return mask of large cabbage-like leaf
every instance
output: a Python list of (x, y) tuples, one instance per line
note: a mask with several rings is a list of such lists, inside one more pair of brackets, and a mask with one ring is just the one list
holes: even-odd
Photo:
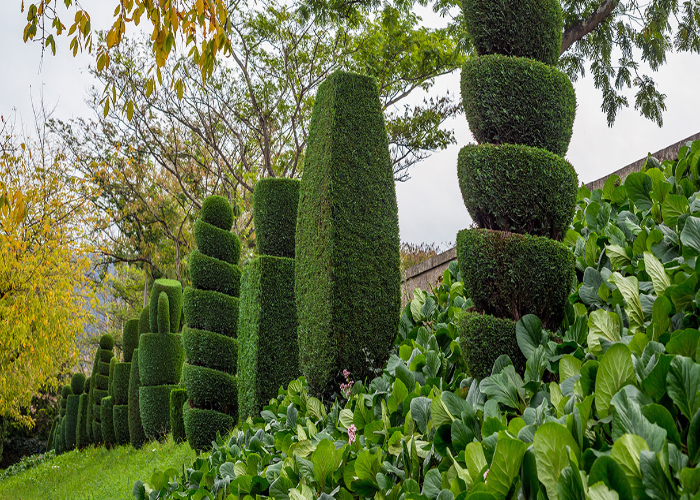
[(614, 395), (624, 386), (636, 382), (631, 353), (628, 347), (623, 344), (614, 344), (608, 350), (601, 360), (597, 373), (595, 385), (595, 403), (597, 412), (599, 417), (603, 418), (608, 415), (610, 403)]

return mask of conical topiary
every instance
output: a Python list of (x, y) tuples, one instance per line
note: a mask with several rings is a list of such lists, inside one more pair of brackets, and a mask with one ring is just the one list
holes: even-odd
[(575, 274), (573, 254), (561, 243), (574, 212), (578, 181), (574, 169), (562, 156), (566, 153), (571, 136), (576, 104), (573, 86), (565, 74), (554, 67), (558, 60), (563, 23), (559, 0), (530, 0), (515, 2), (503, 0), (464, 0), (463, 9), (468, 32), (478, 55), (467, 60), (462, 72), (462, 98), (470, 128), (480, 145), (465, 146), (458, 157), (458, 177), (465, 204), (480, 229), (465, 229), (457, 235), (457, 254), (465, 289), (474, 302), (474, 309), (458, 317), (457, 322), (462, 349), (472, 375), (478, 379), (490, 375), (493, 364), (500, 355), (507, 354), (520, 372), (525, 369), (525, 359), (518, 347), (515, 335), (515, 324), (523, 315), (536, 314), (547, 328), (556, 329), (562, 321), (564, 308)]
[(139, 396), (139, 408), (142, 425), (146, 436), (151, 439), (163, 438), (170, 430), (170, 392), (180, 381), (184, 356), (181, 337), (177, 332), (180, 324), (182, 303), (182, 288), (180, 282), (173, 280), (161, 279), (155, 281), (151, 290), (149, 318), (152, 332), (141, 334), (139, 338), (138, 363), (140, 381)]
[(189, 269), (192, 286), (187, 288), (184, 295), (185, 326), (183, 332), (183, 340), (187, 361), (183, 368), (183, 381), (189, 400), (185, 405), (183, 417), (186, 435), (191, 447), (198, 450), (210, 447), (218, 432), (223, 434), (233, 427), (237, 413), (237, 397), (236, 360), (238, 352), (237, 334), (239, 299), (240, 271), (237, 265), (240, 258), (240, 243), (236, 235), (231, 232), (233, 221), (233, 210), (227, 199), (220, 196), (210, 196), (204, 200), (200, 219), (195, 223), (195, 238), (198, 249), (190, 254)]
[(282, 178), (266, 178), (258, 181), (254, 189), (253, 202), (253, 212), (257, 249), (259, 256), (244, 268), (241, 280), (241, 292), (238, 335), (240, 350), (238, 358), (238, 389), (239, 413), (242, 419), (258, 414), (270, 399), (277, 397), (279, 388), (286, 385), (301, 374), (298, 359), (297, 320), (294, 288), (295, 284), (294, 251), (300, 181)]

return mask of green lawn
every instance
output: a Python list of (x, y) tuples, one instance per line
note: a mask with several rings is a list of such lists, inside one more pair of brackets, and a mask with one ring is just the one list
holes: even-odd
[(136, 450), (130, 446), (118, 447), (108, 450), (103, 447), (91, 447), (79, 452), (73, 451), (59, 456), (54, 459), (0, 482), (0, 500), (35, 500), (42, 499), (63, 500), (124, 500), (133, 498), (131, 491), (135, 481), (139, 479), (148, 481), (154, 470), (162, 470), (172, 467), (180, 469), (183, 464), (191, 464), (196, 454), (187, 443), (175, 444), (170, 436), (164, 443), (152, 442), (146, 443), (142, 449)]

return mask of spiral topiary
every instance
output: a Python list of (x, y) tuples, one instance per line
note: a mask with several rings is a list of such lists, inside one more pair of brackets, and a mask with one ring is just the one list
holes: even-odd
[(237, 384), (236, 371), (238, 307), (239, 303), (240, 270), (237, 265), (240, 258), (240, 244), (236, 235), (230, 232), (234, 217), (232, 208), (227, 199), (220, 196), (210, 196), (203, 201), (200, 219), (196, 222), (195, 239), (198, 248), (190, 256), (189, 269), (192, 286), (185, 290), (184, 298), (185, 326), (183, 330), (183, 341), (187, 361), (182, 370), (183, 382), (189, 399), (184, 405), (183, 421), (186, 435), (191, 447), (197, 450), (209, 448), (218, 431), (223, 434), (233, 426), (237, 415)]
[(464, 0), (463, 9), (467, 30), (478, 56), (469, 59), (463, 68), (461, 86), (464, 107), (469, 126), (479, 144), (466, 146), (459, 154), (458, 175), (464, 201), (473, 219), (482, 229), (463, 230), (457, 236), (457, 255), (465, 288), (474, 302), (474, 309), (456, 318), (460, 343), (471, 374), (479, 379), (490, 375), (493, 363), (501, 354), (507, 354), (518, 371), (524, 371), (525, 362), (516, 341), (515, 322), (525, 314), (537, 314), (547, 328), (556, 329), (561, 323), (564, 307), (575, 276), (574, 257), (560, 242), (573, 217), (578, 181), (572, 166), (562, 158), (568, 148), (574, 121), (576, 102), (573, 86), (565, 74), (554, 67), (558, 59), (563, 22), (560, 4), (557, 0)]
[(139, 338), (138, 358), (139, 380), (139, 413), (145, 435), (152, 440), (164, 437), (170, 430), (170, 413), (169, 398), (171, 389), (180, 381), (184, 356), (181, 337), (178, 333), (182, 312), (182, 286), (177, 280), (159, 279), (154, 282), (151, 292), (149, 307), (150, 325), (152, 332), (141, 334)]

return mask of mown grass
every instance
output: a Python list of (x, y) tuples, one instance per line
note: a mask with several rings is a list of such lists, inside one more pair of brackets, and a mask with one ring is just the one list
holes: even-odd
[(179, 469), (185, 464), (190, 464), (196, 455), (187, 443), (175, 444), (169, 436), (167, 441), (161, 443), (155, 442), (148, 443), (139, 451), (130, 446), (123, 446), (110, 449), (90, 447), (82, 451), (69, 452), (0, 482), (0, 500), (34, 500), (38, 499), (67, 500), (121, 500), (132, 499), (132, 487), (136, 480), (148, 481), (154, 470), (162, 470), (172, 467)]

